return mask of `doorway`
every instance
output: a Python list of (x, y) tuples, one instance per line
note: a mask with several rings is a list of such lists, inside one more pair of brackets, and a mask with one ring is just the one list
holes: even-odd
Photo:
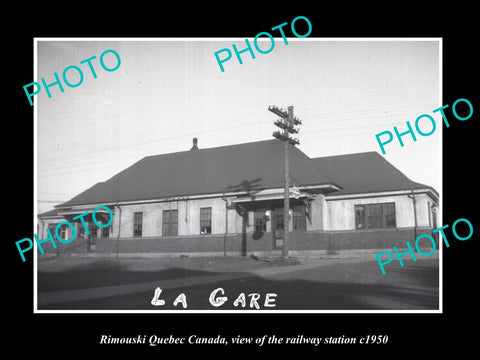
[(278, 208), (272, 208), (272, 220), (271, 224), (272, 228), (273, 248), (274, 250), (278, 250), (282, 249), (283, 245), (284, 237), (284, 210), (282, 206)]

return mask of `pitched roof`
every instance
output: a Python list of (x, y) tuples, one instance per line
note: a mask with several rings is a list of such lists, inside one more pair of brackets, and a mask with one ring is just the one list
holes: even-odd
[[(213, 148), (179, 152), (146, 157), (104, 182), (98, 183), (58, 207), (88, 204), (107, 203), (119, 201), (142, 200), (164, 198), (180, 196), (210, 194), (226, 192), (248, 188), (250, 183), (258, 189), (265, 188), (280, 188), (284, 186), (284, 143), (276, 139)], [(330, 179), (323, 174), (310, 158), (297, 148), (291, 146), (290, 157), (290, 173), (295, 182), (301, 185), (320, 185), (331, 184)]]
[(56, 216), (58, 215), (58, 211), (57, 209), (54, 209), (38, 214), (38, 217), (51, 217)]
[(430, 186), (412, 181), (376, 151), (368, 152), (315, 158), (311, 159), (327, 177), (340, 186), (342, 189), (331, 195), (339, 195), (388, 191), (418, 189), (430, 189), (438, 195), (438, 193)]
[[(284, 144), (281, 140), (273, 139), (263, 141), (151, 156), (146, 157), (104, 182), (99, 182), (56, 208), (78, 205), (99, 204), (127, 201), (147, 200), (194, 195), (203, 195), (254, 189), (280, 188), (284, 186)], [(333, 185), (341, 188), (332, 195), (340, 195), (415, 189), (430, 189), (438, 195), (432, 187), (411, 180), (376, 152), (368, 152), (315, 158), (311, 159), (296, 147), (291, 147), (289, 164), (292, 182), (300, 186), (315, 185)]]

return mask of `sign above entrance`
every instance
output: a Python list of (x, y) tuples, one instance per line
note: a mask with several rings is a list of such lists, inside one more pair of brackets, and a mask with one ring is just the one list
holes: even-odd
[(297, 199), (301, 196), (299, 188), (295, 186), (294, 185), (291, 189), (290, 187), (290, 192), (292, 196), (296, 199)]

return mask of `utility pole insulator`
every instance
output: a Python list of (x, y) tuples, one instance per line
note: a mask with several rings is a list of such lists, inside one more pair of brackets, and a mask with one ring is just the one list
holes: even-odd
[(289, 134), (296, 134), (299, 130), (293, 127), (296, 125), (302, 125), (301, 121), (294, 116), (293, 106), (289, 106), (287, 112), (274, 105), (268, 107), (268, 110), (281, 118), (275, 121), (273, 124), (283, 130), (283, 133), (279, 131), (275, 131), (273, 134), (274, 137), (284, 142), (284, 153), (285, 175), (284, 202), (284, 235), (282, 249), (282, 259), (288, 258), (288, 240), (290, 216), (289, 215), (290, 206), (289, 201), (290, 192), (289, 177), (289, 149), (290, 145), (294, 146), (299, 144), (299, 140), (296, 138), (291, 138)]
[(295, 128), (289, 124), (284, 124), (286, 123), (279, 119), (274, 122), (274, 125), (284, 130), (286, 130), (290, 133), (298, 133), (299, 130)]

